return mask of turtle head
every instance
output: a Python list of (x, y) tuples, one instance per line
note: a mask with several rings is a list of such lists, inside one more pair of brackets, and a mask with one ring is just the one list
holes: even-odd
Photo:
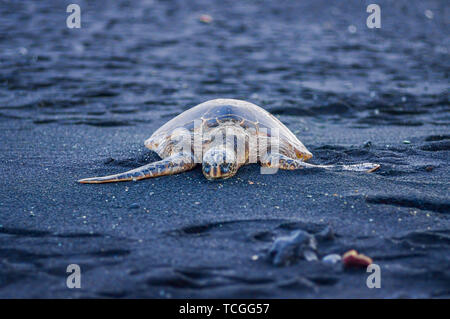
[(209, 180), (221, 179), (225, 179), (231, 177), (235, 175), (238, 169), (237, 157), (235, 151), (225, 147), (213, 147), (208, 150), (203, 156), (202, 169), (204, 176)]

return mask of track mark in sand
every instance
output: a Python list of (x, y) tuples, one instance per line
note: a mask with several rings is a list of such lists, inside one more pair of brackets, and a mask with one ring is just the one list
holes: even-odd
[[(20, 228), (0, 227), (0, 269), (0, 287), (16, 282), (21, 277), (25, 278), (24, 273), (38, 273), (65, 278), (67, 276), (66, 268), (69, 263), (83, 261), (83, 271), (119, 262), (123, 262), (132, 251), (127, 249), (131, 240), (126, 238), (114, 237), (99, 233), (77, 232), (64, 232), (58, 233), (41, 230), (27, 230)], [(23, 247), (23, 243), (27, 243), (26, 249), (16, 247)]]
[(437, 141), (446, 140), (450, 139), (450, 135), (431, 135), (427, 137), (426, 137), (425, 141), (426, 141), (430, 142), (429, 141), (433, 142)]
[(318, 289), (318, 286), (315, 281), (312, 280), (308, 278), (299, 276), (295, 276), (294, 278), (284, 279), (281, 280), (276, 283), (276, 287), (278, 287), (282, 289), (293, 290), (311, 290), (317, 293)]
[(34, 230), (30, 230), (18, 228), (0, 227), (0, 235), (12, 235), (20, 237), (46, 237), (69, 238), (90, 238), (103, 237), (103, 235), (98, 233), (63, 233), (59, 234), (52, 233), (48, 231)]
[(125, 291), (112, 292), (104, 291), (101, 291), (97, 292), (97, 295), (101, 297), (112, 298), (124, 298), (128, 296), (129, 294), (129, 292)]
[(296, 230), (300, 229), (313, 234), (323, 231), (327, 226), (327, 224), (314, 223), (310, 222), (298, 221), (289, 221), (279, 225), (277, 228), (291, 231), (292, 230)]
[(103, 237), (103, 235), (98, 233), (69, 233), (65, 234), (57, 234), (54, 236), (61, 238), (94, 238)]
[(229, 286), (240, 287), (240, 286), (249, 288), (249, 286), (269, 285), (274, 283), (275, 279), (264, 276), (241, 275), (235, 274), (235, 272), (226, 268), (222, 268), (214, 269), (210, 267), (192, 267), (190, 268), (167, 268), (155, 271), (154, 270), (145, 282), (150, 286), (168, 286), (177, 289), (203, 289), (225, 287)]
[(253, 233), (250, 237), (252, 240), (257, 241), (266, 242), (270, 242), (272, 241), (274, 237), (274, 233), (270, 231), (264, 230), (266, 231), (260, 231)]
[(196, 224), (169, 231), (168, 233), (174, 235), (200, 235), (215, 231), (228, 231), (237, 230), (241, 229), (247, 225), (254, 224), (262, 225), (271, 226), (274, 224), (279, 224), (284, 222), (288, 222), (288, 220), (278, 219), (251, 219), (247, 220), (235, 220), (219, 222), (211, 223), (200, 224)]
[(168, 231), (167, 233), (171, 235), (202, 235), (213, 232), (220, 232), (242, 230), (251, 231), (251, 237), (256, 240), (266, 241), (267, 239), (272, 237), (273, 233), (269, 230), (280, 232), (298, 229), (302, 229), (312, 233), (316, 233), (325, 229), (327, 225), (294, 220), (295, 221), (284, 219), (251, 219), (247, 220), (235, 220), (201, 224), (196, 224)]
[(435, 231), (417, 231), (411, 232), (401, 236), (397, 236), (393, 238), (395, 240), (406, 241), (411, 244), (423, 246), (437, 247), (450, 246), (450, 231), (446, 230), (441, 231), (437, 230)]
[(450, 150), (450, 141), (444, 140), (442, 141), (440, 141), (429, 143), (421, 147), (421, 150), (434, 152), (441, 151), (446, 151)]
[(394, 260), (412, 258), (419, 257), (423, 257), (427, 255), (426, 253), (421, 253), (418, 252), (414, 253), (404, 253), (392, 254), (372, 255), (373, 260), (382, 261), (390, 261)]
[(221, 277), (216, 276), (212, 276), (207, 272), (197, 272), (195, 276), (191, 276), (187, 273), (180, 272), (173, 269), (164, 269), (153, 272), (146, 282), (149, 286), (168, 286), (174, 288), (193, 288), (197, 289), (210, 288), (226, 285), (231, 283), (231, 281)]
[(35, 263), (40, 259), (46, 259), (58, 257), (62, 257), (62, 255), (60, 254), (47, 254), (30, 252), (22, 249), (5, 248), (7, 249), (0, 249), (0, 258), (4, 258), (9, 260), (12, 261), (24, 263), (24, 262)]
[(224, 268), (220, 269), (214, 269), (210, 267), (197, 267), (193, 268), (180, 268), (174, 269), (175, 272), (196, 280), (199, 279), (208, 279), (221, 277), (223, 281), (227, 281), (239, 283), (252, 284), (265, 284), (273, 282), (273, 279), (268, 277), (248, 275), (238, 275), (233, 271)]
[(47, 231), (31, 230), (24, 229), (18, 228), (11, 228), (1, 227), (0, 230), (0, 234), (13, 235), (25, 237), (42, 237), (49, 236), (51, 233)]
[(0, 288), (3, 288), (11, 284), (30, 278), (30, 276), (31, 272), (26, 270), (18, 270), (14, 269), (14, 265), (8, 264), (4, 262), (6, 261), (0, 261)]
[(426, 210), (442, 213), (450, 213), (450, 205), (448, 202), (436, 200), (432, 200), (420, 198), (407, 197), (397, 196), (369, 196), (366, 198), (366, 202), (376, 204), (381, 204), (397, 206), (406, 207), (416, 208)]
[(130, 254), (131, 252), (130, 250), (118, 249), (112, 249), (108, 250), (100, 250), (88, 253), (88, 254), (92, 256), (105, 257), (109, 257), (126, 256)]
[(124, 120), (108, 119), (94, 118), (64, 117), (58, 117), (60, 118), (52, 117), (41, 117), (33, 121), (34, 124), (42, 124), (57, 123), (63, 125), (86, 125), (100, 127), (111, 127), (128, 126), (132, 126), (139, 121), (132, 120), (128, 120), (122, 119)]
[(225, 267), (217, 266), (198, 266), (196, 267), (177, 267), (173, 269), (174, 272), (179, 273), (188, 277), (194, 279), (208, 278), (213, 277), (219, 274), (226, 273), (230, 271), (229, 268)]
[(337, 277), (335, 277), (323, 275), (324, 276), (313, 276), (307, 277), (307, 279), (320, 286), (332, 286), (339, 282), (339, 278)]

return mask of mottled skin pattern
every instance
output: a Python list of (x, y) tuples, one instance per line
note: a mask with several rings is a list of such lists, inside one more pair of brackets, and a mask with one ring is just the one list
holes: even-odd
[(170, 175), (189, 170), (195, 167), (190, 154), (174, 154), (174, 155), (160, 161), (152, 163), (146, 165), (123, 173), (101, 177), (97, 177), (80, 180), (81, 183), (103, 183), (125, 181), (135, 181), (147, 178)]
[[(293, 133), (276, 118), (265, 110), (251, 103), (243, 101), (230, 99), (217, 99), (202, 103), (182, 113), (158, 129), (145, 143), (146, 147), (156, 152), (162, 160), (123, 173), (101, 177), (96, 177), (79, 180), (82, 183), (101, 183), (138, 180), (147, 178), (170, 175), (190, 170), (195, 167), (197, 163), (202, 163), (202, 170), (205, 177), (210, 180), (233, 177), (242, 165), (259, 162), (262, 166), (290, 170), (308, 167), (317, 167), (327, 169), (372, 172), (380, 167), (376, 164), (368, 163), (349, 165), (316, 165), (304, 163), (313, 156)], [(270, 139), (277, 136), (275, 140)]]

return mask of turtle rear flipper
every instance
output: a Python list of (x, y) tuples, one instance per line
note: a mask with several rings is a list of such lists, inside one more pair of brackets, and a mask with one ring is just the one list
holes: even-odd
[(265, 167), (276, 168), (287, 170), (294, 170), (304, 168), (321, 168), (329, 170), (338, 171), (345, 171), (368, 172), (373, 172), (380, 168), (379, 164), (370, 163), (366, 163), (345, 165), (318, 165), (307, 163), (297, 159), (290, 158), (284, 155), (278, 154), (270, 154), (261, 161), (261, 165)]
[(151, 163), (129, 171), (122, 173), (100, 177), (93, 177), (79, 180), (80, 183), (102, 183), (126, 181), (135, 181), (148, 178), (177, 174), (194, 168), (196, 164), (195, 164), (191, 155), (179, 153), (160, 161)]

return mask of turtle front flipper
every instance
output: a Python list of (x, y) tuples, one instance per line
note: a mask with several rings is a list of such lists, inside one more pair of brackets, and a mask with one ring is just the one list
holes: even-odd
[(164, 159), (160, 161), (151, 163), (126, 172), (102, 177), (93, 177), (79, 180), (80, 183), (106, 183), (110, 182), (133, 181), (149, 178), (175, 174), (190, 170), (196, 165), (191, 154), (186, 154), (180, 153)]
[(338, 171), (345, 171), (368, 172), (373, 172), (380, 168), (379, 164), (370, 163), (366, 163), (345, 165), (317, 165), (304, 162), (300, 160), (291, 158), (284, 155), (278, 154), (270, 154), (261, 159), (261, 165), (265, 167), (276, 168), (286, 170), (294, 170), (304, 168), (321, 168), (329, 170)]

